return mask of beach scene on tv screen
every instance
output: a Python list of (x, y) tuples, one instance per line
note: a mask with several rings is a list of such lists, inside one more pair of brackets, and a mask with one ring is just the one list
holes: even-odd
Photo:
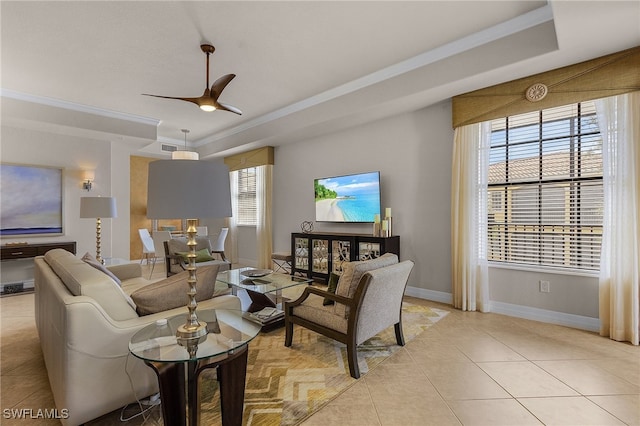
[(367, 173), (318, 179), (314, 180), (315, 192), (315, 199), (316, 221), (335, 222), (374, 222), (374, 214), (380, 214), (380, 197), (379, 176), (378, 172)]
[(1, 169), (1, 196), (0, 217), (1, 223), (0, 236), (45, 234), (58, 234), (62, 232), (62, 170), (53, 168), (2, 164)]

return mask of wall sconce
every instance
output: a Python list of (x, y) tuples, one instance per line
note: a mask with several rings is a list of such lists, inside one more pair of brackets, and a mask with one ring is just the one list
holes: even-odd
[(92, 187), (92, 184), (95, 177), (93, 171), (85, 171), (84, 174), (82, 188), (87, 191), (91, 191)]

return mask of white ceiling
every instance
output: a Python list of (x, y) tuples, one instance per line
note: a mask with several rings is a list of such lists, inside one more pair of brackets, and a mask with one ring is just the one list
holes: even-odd
[[(160, 143), (183, 144), (182, 128), (190, 129), (189, 143), (205, 156), (221, 155), (268, 144), (277, 145), (433, 104), (458, 94), (640, 45), (640, 1), (470, 1), (259, 1), (133, 2), (4, 1), (0, 2), (2, 123), (79, 134), (105, 140), (125, 140), (148, 152), (159, 152)], [(222, 110), (207, 114), (188, 102), (147, 97), (141, 93), (186, 97), (199, 97), (205, 89), (205, 56), (198, 47), (205, 41), (217, 47), (211, 58), (211, 82), (225, 73), (237, 74), (219, 99), (244, 111), (242, 117)], [(154, 127), (152, 138), (141, 128)]]

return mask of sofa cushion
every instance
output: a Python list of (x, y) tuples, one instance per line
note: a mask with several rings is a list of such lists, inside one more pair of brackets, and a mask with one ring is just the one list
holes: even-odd
[[(136, 305), (136, 310), (139, 315), (146, 315), (168, 310), (182, 306), (186, 307), (189, 300), (187, 293), (189, 289), (187, 281), (189, 276), (189, 271), (184, 271), (170, 277), (143, 287), (134, 291), (131, 296)], [(196, 269), (197, 282), (196, 283), (196, 301), (202, 301), (213, 297), (218, 269), (217, 265), (200, 267)]]
[(58, 276), (69, 291), (75, 296), (88, 296), (95, 300), (113, 320), (124, 320), (138, 317), (135, 311), (135, 305), (131, 299), (113, 279), (106, 274), (100, 271), (64, 249), (54, 249), (49, 251), (44, 255), (44, 259)]
[(294, 312), (295, 316), (308, 320), (314, 323), (319, 324), (342, 333), (346, 333), (348, 328), (348, 320), (342, 315), (335, 314), (333, 306), (327, 306), (323, 305), (323, 297), (313, 294), (312, 294), (301, 304), (294, 307)]
[[(374, 259), (363, 261), (345, 262), (343, 265), (343, 271), (336, 288), (335, 294), (346, 297), (351, 298), (355, 293), (360, 280), (365, 273), (372, 270), (392, 265), (398, 263), (398, 259), (397, 255), (390, 253), (386, 253), (383, 255)], [(335, 303), (335, 313), (346, 318), (348, 313), (346, 306), (340, 303)]]
[(121, 285), (121, 282), (119, 278), (102, 264), (94, 257), (88, 252), (81, 258), (81, 259), (87, 263), (91, 266), (106, 274), (110, 277), (119, 285)]

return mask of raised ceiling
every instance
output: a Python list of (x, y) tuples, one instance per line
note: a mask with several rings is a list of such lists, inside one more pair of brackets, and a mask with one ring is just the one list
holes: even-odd
[[(185, 2), (92, 1), (80, 2), (1, 1), (1, 76), (3, 124), (41, 128), (107, 140), (125, 140), (144, 152), (159, 153), (161, 143), (183, 144), (182, 128), (190, 129), (189, 142), (205, 157), (227, 154), (268, 144), (278, 145), (406, 111), (418, 109), (465, 92), (640, 45), (640, 1), (467, 1), (279, 1), (207, 1)], [(242, 109), (242, 116), (220, 111), (207, 113), (186, 102), (144, 97), (141, 93), (199, 97), (205, 87), (204, 57), (199, 47), (204, 41), (217, 47), (211, 58), (211, 81), (226, 73), (238, 75), (227, 87), (219, 100)]]

